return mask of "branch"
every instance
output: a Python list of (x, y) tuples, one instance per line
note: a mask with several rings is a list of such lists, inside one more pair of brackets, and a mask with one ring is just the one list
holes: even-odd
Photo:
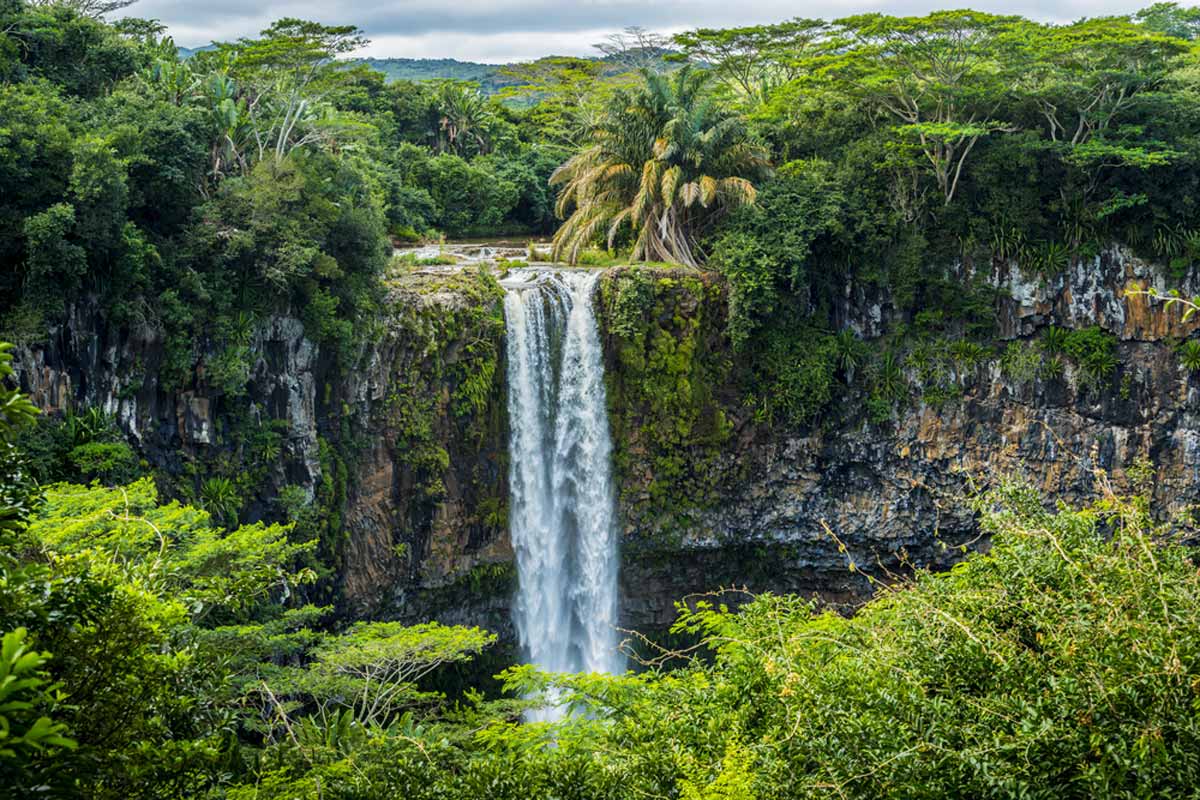
[(1144, 296), (1153, 300), (1157, 299), (1165, 302), (1164, 308), (1169, 309), (1172, 305), (1180, 304), (1183, 308), (1182, 322), (1188, 322), (1194, 314), (1200, 311), (1200, 294), (1189, 298), (1185, 297), (1176, 290), (1172, 290), (1165, 296), (1161, 295), (1153, 287), (1143, 288), (1137, 284), (1133, 284), (1125, 293), (1125, 297)]

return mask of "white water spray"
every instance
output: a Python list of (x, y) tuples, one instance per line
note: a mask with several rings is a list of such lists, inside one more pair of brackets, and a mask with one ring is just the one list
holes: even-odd
[[(552, 672), (621, 672), (625, 664), (617, 643), (617, 530), (602, 352), (591, 300), (599, 273), (529, 270), (515, 270), (505, 279), (510, 433), (510, 530), (517, 560), (519, 587), (514, 616), (518, 634), (529, 662)], [(547, 708), (538, 718), (556, 717), (557, 710)]]

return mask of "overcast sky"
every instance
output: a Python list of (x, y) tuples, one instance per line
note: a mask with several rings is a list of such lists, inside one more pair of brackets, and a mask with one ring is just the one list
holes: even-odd
[(1117, 0), (1013, 0), (1006, 2), (891, 0), (817, 0), (807, 3), (778, 0), (581, 0), (577, 2), (546, 0), (343, 0), (336, 2), (317, 0), (142, 0), (124, 13), (158, 19), (167, 25), (177, 44), (190, 47), (256, 33), (276, 18), (292, 16), (333, 24), (355, 24), (365, 30), (372, 42), (361, 54), (375, 57), (453, 58), (494, 63), (533, 59), (547, 54), (584, 55), (606, 34), (632, 24), (667, 33), (698, 26), (719, 27), (774, 22), (796, 16), (828, 18), (869, 11), (903, 14), (923, 13), (936, 8), (972, 8), (1045, 20), (1068, 21), (1081, 17), (1131, 12), (1154, 1), (1124, 2)]

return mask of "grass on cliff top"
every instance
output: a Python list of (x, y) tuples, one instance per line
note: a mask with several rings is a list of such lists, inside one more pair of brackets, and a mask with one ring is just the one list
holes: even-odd
[(584, 250), (580, 253), (575, 265), (568, 265), (564, 262), (554, 262), (561, 266), (582, 268), (597, 267), (637, 266), (653, 269), (686, 269), (690, 271), (698, 271), (691, 268), (673, 263), (657, 261), (633, 261), (627, 252), (593, 249)]
[(393, 256), (391, 263), (392, 268), (410, 268), (429, 266), (453, 265), (458, 263), (458, 258), (451, 254), (441, 253), (434, 256), (420, 257), (414, 251)]
[(462, 296), (466, 300), (483, 304), (503, 298), (503, 291), (496, 278), (488, 268), (478, 267), (432, 272), (400, 271), (392, 273), (385, 282), (388, 288), (402, 293), (415, 294), (427, 297), (443, 294), (453, 294)]

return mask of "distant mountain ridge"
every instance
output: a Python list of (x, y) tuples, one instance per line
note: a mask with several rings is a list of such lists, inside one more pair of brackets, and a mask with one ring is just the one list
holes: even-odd
[[(496, 94), (507, 87), (517, 85), (521, 82), (502, 74), (505, 68), (515, 66), (518, 62), (496, 64), (461, 60), (450, 58), (415, 58), (395, 57), (381, 58), (348, 59), (347, 64), (355, 65), (360, 64), (383, 73), (389, 81), (405, 80), (412, 81), (453, 80), (474, 82), (487, 94)], [(197, 53), (216, 49), (215, 43), (194, 48), (178, 47), (179, 55), (184, 59), (192, 58)], [(589, 60), (594, 60), (617, 63), (613, 56), (600, 56)], [(612, 72), (622, 71), (614, 66)]]
[(181, 46), (177, 48), (180, 56), (184, 60), (188, 59), (201, 52), (211, 51), (216, 49), (216, 45), (212, 43), (194, 48), (189, 48)]
[[(348, 60), (348, 64), (361, 64), (383, 73), (389, 81), (403, 80), (416, 81), (443, 80), (457, 80), (475, 82), (488, 94), (495, 94), (505, 87), (515, 85), (517, 81), (503, 76), (500, 71), (509, 64), (491, 64), (458, 60), (451, 58), (366, 58)], [(186, 60), (201, 52), (215, 50), (215, 43), (193, 48), (178, 47), (179, 56)]]
[(519, 82), (505, 76), (500, 72), (510, 64), (491, 64), (446, 58), (439, 59), (389, 58), (366, 58), (355, 60), (349, 63), (362, 64), (385, 74), (389, 81), (402, 80), (416, 81), (439, 80), (458, 80), (478, 83), (481, 89), (490, 94), (496, 93), (505, 87), (514, 85)]

